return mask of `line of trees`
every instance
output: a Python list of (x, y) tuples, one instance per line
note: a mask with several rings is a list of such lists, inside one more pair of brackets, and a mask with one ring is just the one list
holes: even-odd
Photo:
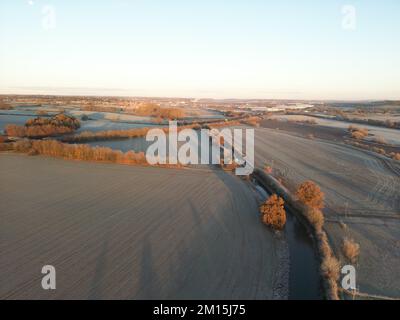
[(147, 165), (146, 157), (143, 151), (138, 153), (131, 151), (124, 153), (118, 150), (114, 150), (110, 148), (102, 147), (90, 147), (89, 145), (77, 144), (68, 144), (55, 140), (21, 140), (11, 144), (12, 151), (29, 154), (30, 155), (42, 155), (72, 160), (90, 161), (94, 161), (134, 165)]
[(303, 210), (303, 214), (309, 222), (314, 228), (320, 254), (322, 260), (321, 269), (322, 274), (328, 283), (329, 285), (329, 296), (333, 299), (338, 299), (338, 289), (337, 282), (340, 276), (340, 262), (335, 256), (329, 244), (329, 241), (326, 233), (323, 229), (324, 221), (324, 217), (322, 211), (325, 196), (318, 185), (312, 181), (306, 181), (298, 186), (296, 193), (296, 197), (301, 204), (305, 206), (305, 210)]
[(222, 127), (234, 126), (238, 126), (242, 124), (241, 121), (237, 120), (228, 120), (230, 121), (218, 122), (214, 122), (206, 124), (204, 125), (210, 129)]
[(103, 105), (97, 106), (93, 104), (91, 104), (87, 105), (81, 106), (81, 110), (85, 111), (98, 112), (108, 112), (113, 113), (120, 112), (123, 110), (119, 107), (113, 106), (107, 106)]
[(151, 103), (146, 103), (136, 109), (134, 113), (139, 116), (149, 116), (158, 118), (163, 119), (168, 119), (172, 120), (181, 119), (185, 117), (185, 113), (183, 109), (179, 108), (177, 108), (161, 107), (155, 104)]
[(11, 137), (17, 137), (40, 138), (53, 136), (70, 133), (74, 131), (72, 128), (62, 126), (60, 127), (55, 126), (51, 125), (33, 126), (30, 127), (14, 125), (6, 125), (5, 130), (6, 134)]
[(12, 110), (13, 108), (10, 104), (3, 101), (0, 101), (0, 110)]
[(63, 140), (64, 142), (75, 143), (93, 141), (105, 140), (120, 139), (126, 139), (146, 136), (146, 134), (151, 129), (147, 127), (145, 128), (140, 128), (121, 130), (110, 130), (94, 132), (88, 131), (83, 132), (72, 136), (64, 137)]

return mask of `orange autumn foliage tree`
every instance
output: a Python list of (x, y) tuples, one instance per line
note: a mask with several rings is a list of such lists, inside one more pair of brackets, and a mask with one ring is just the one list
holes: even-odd
[(324, 206), (324, 193), (323, 193), (318, 185), (311, 181), (306, 181), (299, 186), (296, 192), (296, 195), (299, 200), (304, 204), (314, 209), (322, 209)]
[(262, 215), (262, 219), (264, 223), (274, 229), (279, 230), (283, 229), (286, 223), (286, 213), (284, 207), (284, 200), (275, 194), (274, 194), (260, 207), (260, 211)]

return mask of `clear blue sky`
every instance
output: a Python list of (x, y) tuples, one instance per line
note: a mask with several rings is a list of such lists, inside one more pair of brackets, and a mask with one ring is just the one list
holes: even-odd
[[(253, 98), (357, 99), (400, 99), (400, 0), (321, 1), (313, 0), (242, 0), (95, 0), (0, 0), (0, 93), (40, 93), (169, 96)], [(353, 5), (356, 10), (356, 29), (349, 30), (342, 27), (342, 5)], [(55, 10), (55, 24), (50, 23), (48, 11), (42, 8), (50, 4)]]

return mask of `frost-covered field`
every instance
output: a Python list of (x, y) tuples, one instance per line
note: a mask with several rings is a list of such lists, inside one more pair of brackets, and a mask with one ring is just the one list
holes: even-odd
[(347, 122), (327, 119), (323, 119), (314, 117), (299, 115), (273, 115), (269, 118), (276, 119), (286, 121), (303, 121), (310, 120), (315, 121), (317, 125), (343, 129), (347, 130), (351, 124), (357, 127), (364, 128), (368, 129), (370, 134), (372, 135), (371, 138), (383, 138), (389, 143), (400, 147), (400, 130), (387, 128), (355, 123), (354, 124)]
[[(69, 161), (0, 153), (1, 178), (0, 183), (0, 253), (0, 298), (14, 299), (19, 298), (104, 299), (177, 299), (221, 299), (263, 299), (272, 297), (272, 286), (277, 265), (276, 241), (271, 232), (260, 223), (257, 206), (253, 192), (238, 178), (223, 172), (209, 169), (186, 169), (180, 170), (136, 167)], [(53, 265), (57, 272), (57, 288), (54, 292), (41, 290), (41, 269), (43, 265)]]
[[(319, 184), (326, 195), (326, 228), (337, 253), (340, 253), (341, 242), (345, 236), (352, 237), (361, 244), (361, 254), (357, 268), (358, 282), (361, 292), (384, 295), (395, 297), (400, 297), (400, 280), (398, 276), (400, 260), (400, 163), (358, 150), (346, 145), (303, 138), (272, 129), (260, 128), (256, 130), (255, 144), (256, 165), (262, 167), (267, 163), (280, 173), (289, 184), (294, 185), (310, 179)], [(345, 223), (347, 227), (340, 226), (339, 222)], [(346, 263), (342, 256), (342, 263)]]

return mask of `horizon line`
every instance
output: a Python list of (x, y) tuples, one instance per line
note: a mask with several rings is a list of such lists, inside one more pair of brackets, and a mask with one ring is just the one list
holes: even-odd
[(210, 97), (202, 97), (180, 96), (145, 95), (114, 94), (82, 93), (25, 93), (5, 92), (1, 92), (0, 88), (0, 96), (21, 96), (60, 97), (93, 97), (116, 98), (139, 98), (152, 99), (176, 99), (199, 100), (216, 100), (222, 101), (226, 100), (241, 101), (255, 100), (268, 101), (305, 101), (309, 102), (313, 101), (320, 102), (383, 102), (381, 101), (395, 102), (400, 101), (400, 98), (390, 99), (392, 98), (376, 98), (372, 99), (348, 98), (317, 98), (319, 99), (311, 98), (244, 98), (226, 97), (222, 98)]

